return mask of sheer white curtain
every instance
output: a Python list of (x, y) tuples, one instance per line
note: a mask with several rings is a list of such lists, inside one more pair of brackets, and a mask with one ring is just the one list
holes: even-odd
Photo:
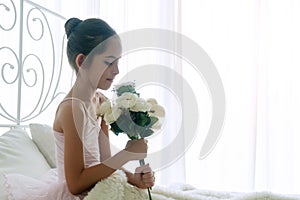
[(209, 127), (211, 116), (211, 101), (205, 84), (202, 78), (197, 75), (187, 63), (182, 62), (182, 70), (174, 57), (158, 52), (139, 52), (123, 59), (120, 65), (121, 71), (120, 76), (135, 67), (147, 64), (161, 64), (174, 68), (184, 76), (195, 90), (200, 112), (200, 123), (198, 131), (198, 136), (185, 155), (185, 158), (160, 173), (158, 179), (158, 184), (166, 184), (184, 180), (186, 176), (186, 182), (201, 188), (217, 190), (244, 191), (253, 191), (266, 190), (285, 193), (299, 193), (300, 183), (300, 144), (299, 126), (300, 100), (300, 81), (298, 77), (300, 73), (300, 2), (296, 0), (215, 0), (165, 1), (127, 0), (123, 1), (113, 0), (95, 1), (70, 1), (56, 2), (63, 16), (84, 18), (91, 17), (99, 17), (105, 20), (120, 33), (140, 28), (158, 28), (179, 31), (200, 45), (208, 54), (215, 64), (224, 84), (226, 99), (226, 118), (221, 138), (212, 153), (202, 161), (198, 159), (201, 145)]
[[(226, 118), (221, 137), (217, 145), (210, 155), (202, 161), (198, 159), (200, 148), (210, 123), (211, 115), (211, 101), (204, 82), (187, 63), (182, 62), (182, 70), (176, 58), (158, 51), (141, 51), (126, 57), (120, 62), (121, 76), (135, 67), (147, 64), (162, 64), (173, 68), (184, 76), (195, 90), (200, 112), (199, 121), (198, 136), (185, 155), (185, 159), (182, 159), (158, 175), (158, 184), (167, 184), (184, 181), (200, 188), (219, 190), (242, 191), (253, 191), (266, 190), (285, 193), (299, 193), (300, 183), (300, 156), (300, 141), (298, 117), (300, 112), (299, 102), (300, 98), (300, 82), (298, 77), (300, 70), (300, 2), (296, 0), (215, 0), (165, 1), (127, 0), (123, 1), (113, 0), (93, 1), (68, 1), (56, 2), (55, 9), (62, 11), (63, 16), (84, 18), (91, 17), (99, 17), (105, 20), (120, 33), (140, 28), (158, 28), (179, 31), (200, 45), (208, 54), (215, 64), (224, 84), (226, 99)], [(148, 88), (144, 88), (143, 95), (147, 90), (150, 95), (158, 93)], [(166, 98), (163, 94), (158, 94), (160, 99)], [(166, 134), (161, 142), (169, 138)], [(106, 95), (111, 95), (109, 90)]]
[[(146, 1), (148, 0), (129, 0), (125, 1), (113, 0), (108, 1), (100, 1), (100, 6), (99, 17), (105, 20), (120, 34), (130, 31), (140, 29), (150, 28), (165, 29), (177, 32), (180, 27), (178, 23), (178, 1), (168, 0), (164, 1), (156, 0)], [(154, 84), (150, 84), (143, 87), (138, 90), (143, 98), (155, 98), (165, 107), (167, 114), (167, 120), (162, 133), (155, 136), (149, 139), (149, 151), (150, 153), (159, 151), (173, 140), (177, 135), (181, 119), (177, 117), (180, 110), (180, 105), (176, 103), (176, 97), (165, 88)], [(123, 77), (128, 81), (133, 81), (126, 78), (128, 72), (146, 65), (153, 66), (157, 66), (162, 65), (181, 73), (181, 68), (180, 61), (174, 54), (166, 52), (162, 50), (152, 50), (142, 47), (133, 53), (124, 52), (125, 54), (120, 61), (120, 73), (116, 81)], [(176, 182), (185, 182), (185, 161), (182, 157), (170, 166), (161, 166), (163, 168), (156, 172), (157, 184), (162, 184), (166, 185)], [(121, 136), (115, 137), (111, 136), (113, 143), (121, 145), (119, 142), (121, 137), (123, 142), (128, 139)], [(138, 165), (134, 162), (127, 166), (132, 169)], [(158, 74), (156, 75), (164, 79), (170, 79), (175, 78), (168, 76), (164, 77)], [(166, 159), (167, 155), (162, 154), (157, 160)], [(185, 147), (177, 147), (183, 152)], [(146, 74), (140, 74), (141, 77), (148, 75)], [(105, 94), (109, 95), (110, 90)], [(142, 34), (138, 37), (144, 37)], [(142, 78), (134, 77), (137, 79)]]
[[(205, 160), (197, 160), (199, 149), (198, 145), (203, 143), (203, 134), (206, 134), (208, 124), (202, 124), (199, 136), (185, 156), (192, 162), (186, 162), (187, 182), (202, 188), (237, 191), (255, 191), (266, 190), (285, 193), (299, 193), (300, 183), (300, 174), (299, 170), (300, 164), (300, 141), (298, 120), (299, 112), (300, 82), (298, 77), (300, 73), (299, 45), (300, 17), (300, 2), (293, 0), (247, 0), (243, 1), (235, 0), (226, 1), (220, 0), (207, 1), (203, 0), (197, 1), (182, 1), (182, 32), (202, 46), (213, 60), (223, 81), (226, 97), (226, 119), (221, 138), (213, 152)], [(183, 65), (183, 70), (187, 69)]]
[[(224, 84), (226, 99), (226, 118), (221, 138), (212, 153), (202, 161), (198, 159), (201, 145), (206, 134), (211, 120), (211, 100), (204, 81), (192, 68), (189, 64), (182, 61), (182, 65), (174, 55), (159, 51), (142, 51), (136, 52), (121, 59), (119, 78), (136, 67), (149, 64), (159, 64), (167, 66), (182, 74), (194, 90), (199, 105), (200, 121), (197, 137), (182, 159), (158, 173), (157, 184), (169, 184), (175, 182), (186, 182), (200, 188), (216, 190), (243, 191), (254, 191), (267, 190), (284, 193), (299, 193), (300, 183), (300, 144), (300, 128), (297, 122), (300, 111), (300, 81), (298, 77), (300, 73), (300, 2), (296, 0), (194, 0), (187, 1), (129, 0), (57, 1), (49, 1), (34, 1), (51, 10), (55, 10), (67, 18), (72, 17), (78, 17), (84, 19), (90, 17), (101, 17), (120, 33), (140, 28), (160, 28), (175, 31), (179, 31), (200, 45), (208, 54), (215, 64)], [(173, 104), (169, 94), (158, 88), (153, 89), (145, 87), (141, 89), (142, 95), (156, 96), (165, 104), (173, 123), (161, 137), (160, 142), (149, 144), (153, 149), (157, 149), (172, 138), (177, 127), (173, 125), (181, 122), (175, 115), (180, 110), (180, 106)], [(55, 40), (55, 45), (60, 49), (61, 41)], [(107, 96), (111, 96), (111, 91), (106, 91)], [(114, 142), (120, 139), (113, 138)], [(67, 73), (62, 76), (71, 75)]]

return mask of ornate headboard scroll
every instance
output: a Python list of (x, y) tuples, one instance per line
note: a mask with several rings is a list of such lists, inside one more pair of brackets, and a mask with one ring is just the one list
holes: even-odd
[(53, 116), (54, 114), (53, 109), (67, 90), (69, 90), (74, 75), (65, 60), (64, 56), (65, 52), (64, 46), (64, 24), (66, 20), (63, 16), (31, 1), (25, 0), (14, 1), (10, 0), (0, 0), (0, 99), (0, 127), (10, 127), (14, 125), (20, 126), (25, 125), (36, 119), (42, 115), (46, 115), (43, 120), (47, 120), (47, 114), (44, 113), (50, 109)]

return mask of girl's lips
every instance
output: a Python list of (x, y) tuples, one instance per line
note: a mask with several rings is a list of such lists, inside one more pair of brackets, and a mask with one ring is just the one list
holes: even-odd
[(106, 79), (111, 82), (113, 82), (113, 79), (108, 79), (110, 78)]

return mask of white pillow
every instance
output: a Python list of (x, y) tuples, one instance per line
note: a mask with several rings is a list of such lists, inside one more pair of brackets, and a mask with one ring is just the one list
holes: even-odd
[(35, 178), (39, 177), (49, 171), (50, 167), (44, 157), (30, 138), (25, 130), (19, 129), (13, 129), (0, 136), (0, 173), (18, 173)]
[(32, 139), (39, 149), (40, 151), (44, 156), (51, 168), (55, 168), (56, 166), (56, 159), (55, 142), (53, 133), (53, 129), (49, 125), (43, 124), (33, 123), (29, 125), (31, 133)]

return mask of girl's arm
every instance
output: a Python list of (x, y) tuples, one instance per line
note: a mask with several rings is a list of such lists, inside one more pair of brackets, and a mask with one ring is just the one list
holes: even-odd
[[(109, 128), (108, 126), (102, 117), (98, 117), (97, 121), (100, 125), (101, 129), (99, 133), (98, 141), (100, 154), (100, 161), (102, 162), (107, 159), (111, 157), (111, 152), (109, 138)], [(98, 110), (103, 102), (104, 102), (109, 99), (105, 96), (105, 95), (98, 91), (95, 92), (92, 102), (94, 105), (97, 111)]]
[[(59, 118), (58, 123), (64, 134), (65, 140), (64, 153), (64, 157), (65, 173), (67, 184), (69, 189), (72, 194), (79, 194), (94, 186), (99, 180), (106, 178), (112, 174), (116, 169), (120, 169), (124, 164), (130, 160), (141, 159), (146, 156), (147, 146), (145, 141), (141, 140), (137, 142), (126, 147), (126, 150), (123, 150), (99, 164), (88, 168), (84, 168), (83, 149), (81, 138), (83, 130), (85, 119), (85, 112), (83, 106), (78, 102), (74, 101), (70, 101), (70, 103), (66, 103), (61, 106), (58, 113)], [(130, 153), (134, 151), (134, 154)]]
[(109, 137), (108, 125), (106, 125), (105, 121), (102, 119), (98, 119), (101, 120), (100, 124), (101, 128), (98, 139), (100, 155), (100, 160), (102, 163), (105, 159), (106, 160), (111, 157), (111, 153)]

